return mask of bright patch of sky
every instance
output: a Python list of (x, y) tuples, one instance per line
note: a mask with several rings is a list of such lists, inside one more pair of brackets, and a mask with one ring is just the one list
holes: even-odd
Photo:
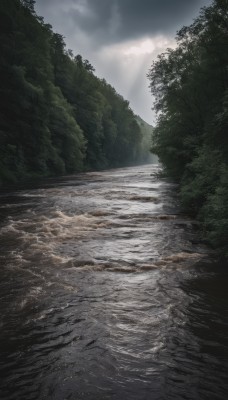
[(160, 53), (164, 52), (168, 48), (174, 48), (176, 44), (175, 39), (175, 32), (184, 25), (188, 25), (199, 13), (201, 7), (210, 5), (212, 0), (63, 0), (36, 0), (36, 12), (45, 18), (45, 22), (52, 25), (54, 31), (64, 35), (67, 48), (72, 49), (75, 55), (81, 54), (84, 59), (88, 59), (95, 69), (95, 74), (101, 78), (105, 78), (116, 90), (120, 94), (130, 102), (130, 106), (136, 114), (141, 116), (144, 120), (151, 124), (155, 124), (155, 116), (152, 110), (153, 100), (148, 87), (149, 82), (146, 76), (152, 63)]

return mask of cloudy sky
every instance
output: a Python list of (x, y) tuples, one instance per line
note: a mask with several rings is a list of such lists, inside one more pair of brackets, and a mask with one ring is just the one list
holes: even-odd
[(96, 75), (107, 80), (124, 98), (130, 101), (130, 107), (148, 123), (154, 124), (155, 118), (152, 110), (153, 100), (148, 88), (149, 83), (146, 77), (149, 68), (156, 56), (168, 47), (175, 47), (175, 32), (184, 25), (188, 25), (199, 13), (200, 8), (211, 4), (211, 0), (36, 0), (36, 8), (37, 14), (43, 16), (46, 23), (51, 23), (54, 31), (64, 35), (67, 48), (72, 49), (75, 55), (80, 54), (94, 66)]

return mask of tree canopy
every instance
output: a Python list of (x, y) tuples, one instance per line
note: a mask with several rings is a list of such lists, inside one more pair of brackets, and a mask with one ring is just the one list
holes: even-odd
[(1, 54), (0, 71), (1, 75), (0, 94), (1, 98), (0, 115), (0, 182), (15, 181), (26, 178), (68, 173), (75, 171), (133, 164), (141, 160), (141, 144), (143, 137), (140, 127), (136, 121), (136, 117), (126, 101), (104, 80), (99, 79), (94, 75), (95, 70), (88, 60), (79, 55), (74, 56), (72, 50), (67, 50), (62, 34), (53, 32), (51, 25), (45, 23), (42, 17), (37, 16), (34, 8), (35, 0), (1, 0), (0, 5), (0, 50)]
[(177, 47), (173, 49), (167, 49), (152, 65), (148, 75), (151, 91), (155, 98), (155, 109), (157, 113), (157, 125), (154, 131), (154, 143), (152, 149), (159, 157), (165, 168), (166, 172), (180, 182), (181, 194), (181, 200), (187, 210), (197, 216), (202, 222), (204, 230), (211, 243), (228, 253), (227, 247), (228, 239), (228, 140), (227, 132), (228, 118), (228, 0), (214, 0), (211, 6), (202, 8), (199, 17), (195, 19), (192, 25), (183, 27), (177, 34)]

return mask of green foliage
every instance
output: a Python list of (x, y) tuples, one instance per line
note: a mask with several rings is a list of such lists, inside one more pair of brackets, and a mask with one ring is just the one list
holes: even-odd
[(181, 196), (182, 202), (184, 206), (190, 213), (197, 214), (198, 212), (204, 205), (211, 193), (213, 193), (215, 189), (221, 174), (221, 156), (220, 152), (216, 149), (212, 149), (208, 146), (204, 145), (199, 151), (198, 156), (194, 157), (190, 164), (186, 165), (181, 184)]
[(0, 67), (1, 79), (0, 94), (1, 98), (0, 113), (0, 182), (15, 181), (29, 177), (68, 173), (90, 168), (96, 169), (113, 166), (126, 165), (138, 161), (142, 138), (142, 134), (135, 120), (135, 116), (124, 99), (116, 93), (114, 89), (103, 80), (98, 79), (94, 74), (94, 69), (88, 60), (84, 60), (81, 55), (74, 56), (72, 50), (66, 50), (63, 36), (53, 32), (51, 26), (44, 23), (43, 18), (37, 16), (34, 8), (35, 0), (1, 0), (0, 5), (0, 44), (1, 60)]
[(208, 197), (207, 201), (201, 211), (202, 217), (207, 235), (214, 247), (219, 247), (224, 254), (228, 257), (228, 251), (227, 247), (228, 239), (228, 167), (224, 163), (221, 167), (220, 178), (218, 182), (214, 191)]
[(158, 114), (157, 126), (154, 131), (153, 150), (159, 157), (164, 166), (167, 173), (179, 181), (181, 185), (181, 199), (184, 206), (190, 212), (198, 216), (202, 222), (205, 232), (212, 244), (223, 249), (227, 246), (228, 227), (227, 220), (227, 176), (228, 144), (227, 130), (228, 122), (228, 54), (226, 50), (228, 46), (228, 30), (227, 26), (228, 4), (227, 0), (214, 0), (211, 6), (202, 9), (200, 15), (191, 26), (182, 28), (177, 35), (177, 48), (173, 50), (169, 49), (154, 62), (148, 74), (151, 90), (156, 99), (155, 108)]

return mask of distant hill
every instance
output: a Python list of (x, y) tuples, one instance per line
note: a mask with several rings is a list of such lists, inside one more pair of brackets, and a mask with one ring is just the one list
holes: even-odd
[(140, 128), (143, 137), (141, 143), (141, 153), (139, 157), (140, 161), (140, 162), (144, 163), (156, 163), (158, 162), (158, 158), (156, 155), (152, 154), (150, 150), (152, 146), (152, 142), (153, 130), (154, 130), (153, 126), (144, 121), (140, 116), (136, 116), (136, 120)]

